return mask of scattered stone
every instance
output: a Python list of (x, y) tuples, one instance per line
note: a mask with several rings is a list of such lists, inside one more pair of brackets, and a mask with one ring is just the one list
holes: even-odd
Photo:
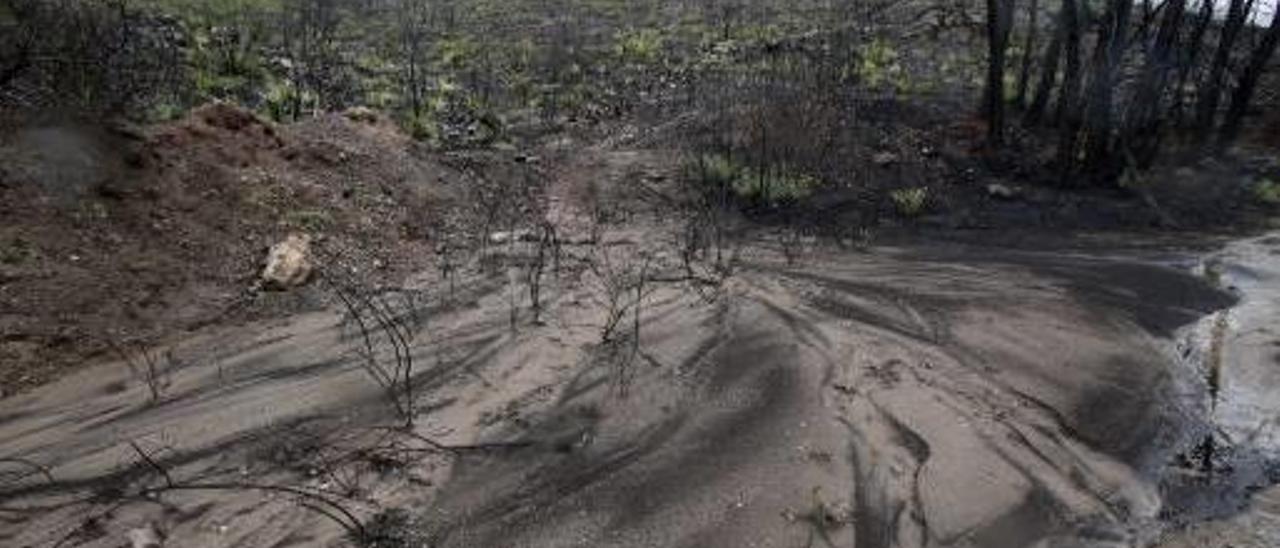
[(344, 112), (345, 117), (352, 121), (375, 125), (378, 121), (378, 116), (376, 112), (367, 107), (361, 106), (357, 106), (349, 109)]
[(126, 536), (130, 543), (131, 548), (161, 548), (163, 545), (164, 537), (152, 523), (145, 526), (132, 529), (127, 532)]
[(495, 232), (490, 234), (489, 239), (490, 243), (494, 245), (502, 245), (513, 242), (526, 242), (537, 241), (537, 238), (533, 231), (526, 229), (518, 229), (520, 230)]
[(897, 162), (899, 158), (896, 154), (888, 151), (883, 151), (873, 154), (872, 159), (874, 164), (880, 167), (886, 167)]
[(267, 289), (282, 290), (293, 288), (303, 285), (309, 280), (313, 270), (313, 261), (311, 249), (311, 238), (308, 234), (290, 234), (284, 241), (274, 245), (269, 250), (265, 267), (261, 275), (261, 279)]
[(995, 183), (987, 185), (986, 189), (988, 196), (995, 198), (1006, 200), (1013, 200), (1018, 198), (1020, 193), (1017, 189), (998, 183)]

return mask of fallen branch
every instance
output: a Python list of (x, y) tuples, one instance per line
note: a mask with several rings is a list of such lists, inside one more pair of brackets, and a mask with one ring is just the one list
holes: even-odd
[(371, 429), (402, 435), (421, 442), (429, 446), (431, 452), (449, 453), (456, 454), (470, 452), (490, 452), (523, 448), (533, 446), (534, 442), (498, 442), (477, 444), (459, 445), (445, 444), (403, 428), (391, 426), (376, 426)]
[(289, 486), (243, 482), (182, 483), (176, 481), (166, 469), (134, 441), (130, 441), (129, 445), (146, 465), (166, 480), (166, 485), (158, 487), (144, 487), (133, 493), (121, 495), (119, 501), (107, 509), (85, 519), (81, 524), (54, 543), (53, 548), (59, 548), (84, 531), (91, 524), (95, 524), (126, 506), (137, 503), (154, 503), (165, 493), (179, 491), (256, 491), (290, 494), (301, 498), (300, 505), (318, 513), (336, 523), (354, 538), (362, 541), (368, 537), (362, 522), (347, 508), (323, 494)]

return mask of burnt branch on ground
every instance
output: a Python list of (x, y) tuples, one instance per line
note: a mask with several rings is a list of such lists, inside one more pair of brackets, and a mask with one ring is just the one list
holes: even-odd
[(400, 289), (368, 290), (349, 282), (338, 281), (334, 276), (325, 276), (325, 281), (343, 307), (343, 325), (354, 325), (358, 339), (353, 351), (366, 375), (377, 384), (406, 426), (412, 428), (416, 413), (416, 395), (414, 389), (415, 366), (413, 348), (416, 337), (426, 325), (422, 310), (422, 297), (416, 291)]

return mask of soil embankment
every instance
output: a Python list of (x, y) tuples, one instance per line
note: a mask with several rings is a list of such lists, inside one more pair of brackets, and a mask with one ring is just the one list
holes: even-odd
[(182, 120), (143, 129), (106, 130), (63, 124), (30, 127), (0, 135), (0, 349), (0, 398), (19, 393), (114, 355), (111, 349), (181, 338), (206, 325), (272, 317), (315, 307), (320, 300), (306, 292), (284, 295), (251, 290), (269, 247), (295, 232), (312, 234), (327, 263), (339, 264), (349, 274), (373, 283), (401, 280), (406, 274), (427, 268), (437, 242), (430, 238), (450, 221), (443, 213), (462, 200), (461, 175), (422, 150), (389, 121), (367, 113), (333, 114), (290, 125), (275, 125), (236, 107), (214, 103), (196, 110)]

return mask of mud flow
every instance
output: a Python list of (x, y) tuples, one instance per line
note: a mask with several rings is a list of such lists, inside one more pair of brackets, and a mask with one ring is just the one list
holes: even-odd
[[(185, 358), (155, 400), (123, 363), (106, 363), (0, 404), (0, 437), (6, 476), (1, 530), (7, 546), (117, 546), (128, 532), (157, 530), (185, 546), (337, 545), (377, 538), (390, 545), (479, 546), (1270, 546), (1276, 517), (1274, 402), (1277, 341), (1267, 319), (1275, 316), (1276, 237), (1232, 243), (1209, 255), (1162, 250), (1024, 251), (920, 242), (853, 252), (817, 249), (796, 263), (763, 246), (742, 254), (741, 267), (710, 294), (667, 272), (657, 252), (640, 303), (617, 318), (600, 295), (608, 274), (567, 267), (546, 289), (546, 304), (538, 323), (511, 324), (511, 281), (480, 273), (459, 281), (454, 291), (419, 301), (430, 319), (406, 347), (413, 358), (418, 420), (405, 432), (352, 346), (361, 339), (342, 312), (317, 312), (195, 336), (174, 347)], [(642, 251), (619, 239), (610, 263), (618, 268)], [(331, 500), (351, 516), (316, 513), (312, 496)], [(267, 487), (292, 486), (309, 496)]]

